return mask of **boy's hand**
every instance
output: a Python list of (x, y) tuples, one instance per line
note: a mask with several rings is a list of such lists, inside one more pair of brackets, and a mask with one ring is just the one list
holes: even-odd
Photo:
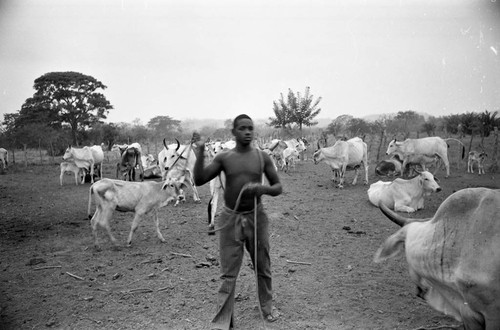
[(258, 183), (250, 182), (252, 183), (248, 183), (245, 187), (245, 192), (249, 194), (254, 195), (257, 197), (260, 197), (264, 193), (262, 184)]

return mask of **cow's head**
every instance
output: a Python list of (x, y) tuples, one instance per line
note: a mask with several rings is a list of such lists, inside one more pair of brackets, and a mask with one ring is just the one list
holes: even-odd
[(323, 154), (322, 149), (319, 149), (315, 151), (313, 155), (313, 160), (315, 164), (317, 164), (322, 160), (324, 159), (324, 155)]
[(64, 155), (63, 156), (63, 160), (67, 160), (73, 157), (73, 150), (71, 145), (69, 145), (65, 151)]
[(172, 200), (176, 200), (176, 206), (179, 201), (184, 201), (185, 199), (184, 190), (182, 190), (187, 188), (184, 182), (186, 177), (182, 176), (180, 178), (176, 178), (172, 177), (166, 179), (162, 186), (162, 190), (166, 191), (168, 195), (167, 202)]
[(386, 155), (391, 155), (395, 153), (400, 151), (400, 142), (399, 142), (395, 139), (393, 139), (389, 144), (386, 153)]
[(438, 183), (439, 181), (440, 180), (431, 173), (427, 171), (417, 172), (419, 175), (419, 184), (423, 189), (424, 192), (438, 192), (442, 190)]

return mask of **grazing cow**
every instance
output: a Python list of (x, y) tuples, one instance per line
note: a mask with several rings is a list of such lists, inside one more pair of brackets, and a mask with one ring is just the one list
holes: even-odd
[(121, 156), (121, 161), (117, 165), (117, 179), (120, 175), (124, 180), (135, 181), (135, 169), (137, 165), (140, 172), (140, 178), (142, 182), (144, 178), (144, 169), (141, 160), (141, 154), (138, 148), (133, 147), (129, 147), (125, 149)]
[(446, 177), (449, 177), (450, 171), (449, 166), (449, 162), (447, 154), (447, 147), (448, 149), (447, 140), (453, 140), (459, 142), (462, 146), (462, 158), (464, 157), (465, 147), (461, 141), (453, 138), (443, 139), (439, 137), (425, 137), (427, 138), (413, 139), (407, 139), (401, 142), (395, 139), (390, 142), (386, 152), (387, 155), (391, 155), (397, 153), (404, 157), (409, 154), (421, 154), (433, 156), (436, 155), (443, 161), (446, 169)]
[(298, 138), (294, 139), (290, 139), (285, 141), (277, 139), (272, 140), (269, 146), (264, 147), (269, 150), (272, 157), (277, 165), (278, 168), (282, 170), (288, 169), (289, 165), (288, 163), (293, 155), (299, 155), (306, 151), (308, 143), (304, 138)]
[[(90, 173), (91, 181), (93, 184), (94, 180), (94, 167), (95, 163), (93, 153), (91, 148), (87, 146), (81, 148), (77, 148), (69, 146), (66, 150), (63, 156), (63, 160), (71, 160), (75, 163), (77, 167), (82, 168), (88, 169)], [(82, 183), (83, 185), (85, 177), (83, 178)]]
[(61, 162), (60, 165), (60, 184), (62, 187), (63, 183), (63, 179), (64, 175), (66, 172), (70, 172), (74, 174), (75, 180), (75, 184), (78, 185), (78, 177), (82, 172), (83, 170), (83, 175), (85, 175), (85, 168), (80, 168), (73, 162)]
[(364, 185), (368, 184), (368, 164), (367, 145), (361, 138), (356, 137), (346, 141), (338, 141), (331, 147), (321, 148), (314, 153), (313, 158), (315, 164), (317, 164), (321, 161), (323, 161), (331, 167), (334, 175), (332, 179), (335, 183), (338, 176), (339, 179), (338, 188), (343, 188), (345, 172), (348, 170), (355, 169), (355, 176), (352, 183), (354, 186), (357, 182), (358, 174), (360, 165), (363, 164), (365, 172)]
[(398, 155), (394, 155), (389, 159), (380, 161), (377, 165), (375, 171), (376, 174), (380, 176), (389, 176), (389, 177), (401, 175), (402, 171), (402, 163)]
[(6, 149), (2, 148), (0, 148), (0, 160), (2, 164), (4, 170), (5, 169), (6, 169), (8, 165), (8, 151)]
[(424, 196), (433, 192), (437, 192), (441, 191), (441, 188), (437, 182), (438, 180), (431, 173), (424, 171), (419, 173), (419, 175), (409, 180), (398, 178), (391, 182), (379, 181), (370, 185), (370, 187), (367, 192), (369, 200), (373, 205), (377, 206), (381, 203), (396, 211), (411, 213), (424, 208)]
[(185, 185), (189, 187), (193, 190), (193, 200), (199, 204), (200, 200), (198, 192), (194, 183), (193, 175), (194, 165), (196, 160), (196, 156), (191, 146), (185, 145), (181, 145), (179, 141), (176, 138), (176, 144), (167, 145), (165, 139), (163, 141), (164, 147), (160, 152), (158, 156), (158, 161), (162, 176), (162, 180), (165, 180), (169, 171), (173, 169), (178, 169), (174, 173), (182, 175), (185, 181)]
[(500, 329), (500, 221), (498, 221), (498, 212), (500, 208), (500, 190), (481, 188), (467, 188), (453, 193), (441, 204), (432, 218), (424, 219), (409, 219), (390, 211), (382, 203), (379, 208), (389, 219), (402, 227), (382, 244), (374, 256), (374, 261), (378, 263), (398, 255), (404, 248), (411, 278), (418, 288), (418, 295), (426, 300), (429, 305), (438, 311), (450, 316), (463, 323), (464, 330), (489, 330)]
[(468, 157), (467, 172), (470, 173), (474, 173), (473, 167), (476, 162), (478, 166), (478, 175), (485, 174), (484, 167), (484, 163), (487, 156), (486, 152), (470, 151)]
[(169, 180), (161, 182), (150, 181), (146, 182), (129, 182), (105, 178), (93, 184), (89, 190), (88, 215), (90, 219), (92, 194), (96, 205), (96, 210), (91, 219), (91, 225), (95, 246), (99, 249), (97, 234), (97, 224), (105, 228), (113, 244), (117, 245), (117, 242), (111, 232), (109, 221), (111, 220), (114, 210), (122, 212), (134, 212), (135, 214), (127, 241), (127, 245), (131, 245), (132, 238), (133, 234), (137, 228), (141, 219), (144, 215), (154, 211), (157, 236), (162, 242), (166, 242), (159, 228), (158, 209), (166, 205), (171, 201), (177, 199), (181, 189), (182, 183), (174, 180)]

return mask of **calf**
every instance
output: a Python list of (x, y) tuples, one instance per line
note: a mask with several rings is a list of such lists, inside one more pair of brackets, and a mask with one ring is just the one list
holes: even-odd
[[(60, 183), (61, 187), (63, 184), (63, 178), (65, 173), (68, 172), (74, 173), (75, 180), (75, 184), (78, 185), (78, 177), (80, 174), (82, 170), (84, 175), (85, 173), (86, 169), (78, 167), (74, 162), (61, 162), (60, 167)], [(82, 185), (84, 182), (84, 176), (83, 175), (82, 181)]]
[(398, 178), (391, 182), (387, 182), (379, 181), (370, 185), (370, 187), (367, 192), (369, 200), (373, 205), (378, 206), (379, 202), (396, 211), (411, 213), (424, 208), (424, 195), (430, 194), (432, 192), (438, 192), (442, 189), (437, 182), (438, 180), (431, 173), (424, 171), (419, 173), (419, 175), (409, 180)]
[(177, 200), (180, 193), (180, 187), (184, 184), (174, 180), (168, 180), (161, 182), (131, 182), (104, 178), (90, 186), (89, 193), (88, 213), (90, 219), (90, 212), (92, 196), (93, 194), (96, 206), (96, 210), (91, 219), (91, 226), (96, 248), (99, 249), (97, 234), (97, 226), (98, 224), (106, 229), (110, 239), (117, 246), (117, 241), (112, 235), (109, 222), (112, 217), (114, 210), (122, 212), (134, 212), (135, 214), (127, 241), (127, 245), (131, 245), (132, 237), (139, 224), (142, 216), (154, 210), (157, 236), (162, 242), (166, 242), (159, 228), (158, 209), (166, 205), (173, 200)]
[(473, 167), (476, 162), (477, 162), (478, 166), (478, 175), (485, 174), (484, 167), (484, 163), (487, 156), (486, 152), (470, 151), (468, 156), (467, 171), (469, 173), (474, 173)]
[(437, 154), (433, 155), (419, 154), (407, 154), (402, 158), (403, 162), (402, 166), (403, 176), (407, 172), (411, 171), (410, 166), (420, 166), (422, 171), (427, 171), (428, 166), (435, 165), (434, 175), (438, 169), (439, 156)]

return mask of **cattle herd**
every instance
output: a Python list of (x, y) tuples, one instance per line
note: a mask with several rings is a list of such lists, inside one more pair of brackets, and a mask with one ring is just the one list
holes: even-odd
[[(458, 140), (428, 137), (419, 139), (394, 140), (389, 143), (386, 153), (388, 158), (376, 164), (375, 173), (385, 178), (369, 185), (366, 198), (401, 228), (383, 242), (374, 257), (374, 262), (382, 262), (404, 250), (412, 279), (418, 288), (418, 293), (430, 306), (462, 322), (465, 329), (500, 329), (500, 223), (497, 219), (500, 208), (500, 191), (486, 188), (469, 188), (460, 190), (447, 197), (431, 219), (405, 218), (396, 212), (413, 213), (424, 208), (424, 197), (441, 190), (439, 181), (434, 175), (442, 163), (445, 168), (447, 178), (450, 174), (447, 141), (454, 140), (462, 144), (462, 158), (466, 147)], [(167, 144), (165, 139), (157, 160), (151, 155), (143, 155), (140, 144), (114, 145), (112, 149), (120, 154), (116, 169), (116, 179), (102, 178), (103, 151), (101, 145), (80, 148), (68, 147), (60, 165), (60, 184), (63, 185), (63, 175), (67, 172), (74, 174), (76, 184), (83, 183), (85, 172), (89, 173), (92, 184), (89, 190), (88, 210), (95, 246), (99, 249), (97, 225), (103, 227), (113, 243), (118, 244), (111, 232), (110, 221), (114, 211), (135, 212), (127, 243), (131, 244), (133, 234), (143, 216), (154, 211), (157, 237), (164, 242), (159, 226), (157, 210), (170, 202), (178, 203), (186, 200), (184, 189), (192, 190), (194, 202), (199, 203), (200, 199), (193, 178), (193, 171), (196, 155), (193, 145), (179, 143)], [(368, 165), (367, 144), (360, 138), (356, 137), (345, 141), (336, 141), (333, 146), (317, 147), (313, 154), (313, 163), (325, 162), (333, 172), (332, 182), (339, 188), (343, 188), (346, 170), (355, 170), (355, 175), (352, 184), (356, 186), (359, 170), (364, 169), (364, 184), (368, 186)], [(288, 172), (292, 170), (310, 145), (304, 138), (285, 140), (273, 140), (265, 145), (254, 144), (270, 155), (278, 171)], [(211, 199), (208, 205), (209, 233), (213, 232), (219, 194), (224, 188), (224, 174), (210, 182)], [(235, 147), (234, 141), (208, 141), (205, 145), (206, 161), (211, 161), (217, 153), (225, 152)], [(476, 165), (480, 176), (485, 174), (484, 163), (487, 156), (484, 152), (471, 151), (468, 156), (467, 172), (473, 173)], [(0, 160), (4, 170), (8, 165), (8, 152), (0, 147)], [(140, 183), (135, 181), (135, 170), (139, 170)], [(91, 215), (92, 200), (97, 210)], [(435, 167), (434, 174), (428, 171), (431, 166)], [(144, 181), (145, 177), (159, 180)], [(99, 179), (94, 182), (94, 172)]]

